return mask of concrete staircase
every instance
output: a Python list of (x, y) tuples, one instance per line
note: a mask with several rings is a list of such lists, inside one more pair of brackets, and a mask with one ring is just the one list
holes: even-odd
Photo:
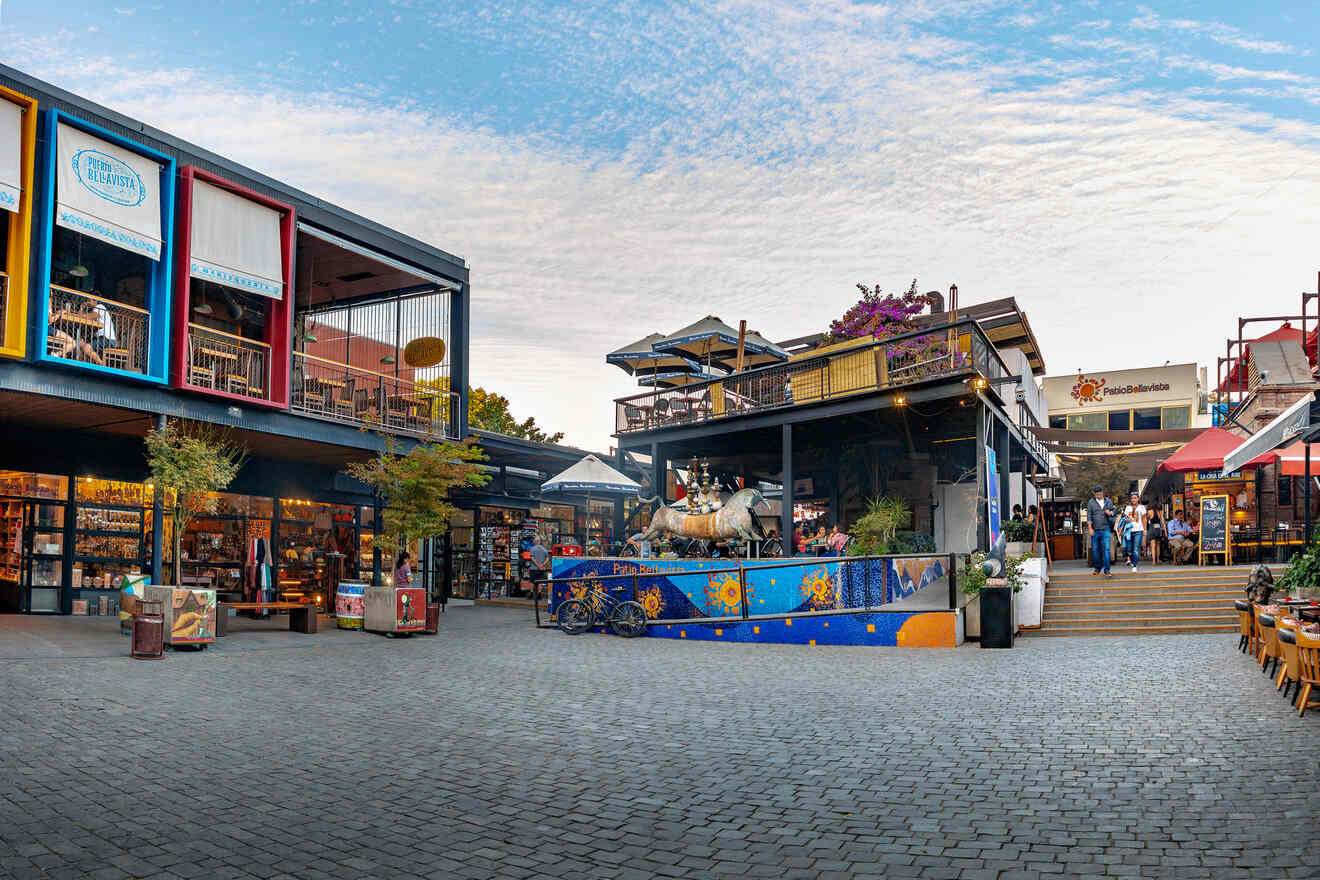
[[(1244, 597), (1245, 583), (1252, 567), (1145, 566), (1134, 575), (1126, 565), (1114, 565), (1112, 578), (1092, 576), (1089, 569), (1053, 568), (1043, 604), (1042, 626), (1034, 632), (1044, 636), (1127, 634), (1157, 634), (1234, 631), (1240, 626), (1232, 601)], [(1283, 570), (1281, 566), (1273, 568), (1276, 579)]]

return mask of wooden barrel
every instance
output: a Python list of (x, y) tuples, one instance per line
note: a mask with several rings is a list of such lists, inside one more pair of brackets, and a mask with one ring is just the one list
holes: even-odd
[(335, 599), (335, 613), (337, 625), (340, 629), (360, 630), (363, 626), (363, 603), (365, 583), (360, 581), (341, 581), (338, 586)]

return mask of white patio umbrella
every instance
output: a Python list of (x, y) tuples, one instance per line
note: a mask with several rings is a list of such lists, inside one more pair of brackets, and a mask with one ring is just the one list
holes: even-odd
[(590, 539), (591, 497), (593, 493), (626, 497), (640, 497), (641, 485), (593, 455), (589, 455), (541, 485), (541, 493), (585, 493), (587, 499), (588, 539)]

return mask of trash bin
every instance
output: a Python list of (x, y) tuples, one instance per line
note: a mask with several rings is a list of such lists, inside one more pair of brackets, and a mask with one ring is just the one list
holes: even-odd
[(439, 603), (428, 603), (426, 607), (426, 625), (422, 633), (432, 635), (438, 634), (439, 619), (443, 606)]
[(131, 649), (130, 656), (136, 659), (159, 659), (163, 658), (164, 640), (164, 620), (162, 602), (139, 600), (132, 621)]

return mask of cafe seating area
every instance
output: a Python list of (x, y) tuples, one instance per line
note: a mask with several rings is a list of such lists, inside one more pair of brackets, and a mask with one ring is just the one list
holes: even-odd
[(1245, 600), (1237, 600), (1234, 604), (1240, 623), (1238, 649), (1253, 659), (1261, 671), (1281, 694), (1297, 709), (1300, 718), (1310, 709), (1320, 709), (1320, 602), (1298, 597), (1285, 597), (1266, 604), (1258, 604)]

